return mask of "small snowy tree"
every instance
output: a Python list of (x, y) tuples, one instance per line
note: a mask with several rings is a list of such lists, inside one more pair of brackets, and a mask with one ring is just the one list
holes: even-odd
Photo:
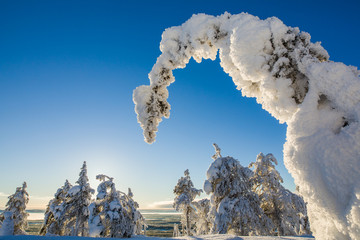
[(3, 220), (1, 224), (0, 232), (0, 236), (14, 235), (14, 223), (13, 216), (12, 212), (6, 211), (7, 212), (3, 212), (1, 217)]
[(22, 187), (18, 187), (13, 195), (9, 196), (9, 199), (6, 205), (3, 215), (4, 223), (3, 221), (2, 228), (4, 230), (1, 230), (3, 234), (12, 235), (26, 235), (25, 229), (26, 229), (28, 225), (27, 220), (28, 214), (26, 211), (26, 206), (29, 200), (29, 196), (26, 190), (27, 186), (26, 182), (24, 182)]
[(204, 185), (204, 189), (207, 194), (211, 194), (209, 215), (209, 219), (211, 223), (211, 233), (218, 233), (223, 234), (230, 233), (243, 236), (248, 235), (267, 235), (272, 232), (273, 226), (271, 221), (264, 213), (260, 206), (260, 201), (258, 195), (252, 191), (252, 187), (250, 181), (252, 174), (251, 170), (242, 166), (238, 161), (231, 157), (221, 157), (220, 150), (216, 145), (214, 145), (217, 153), (215, 157), (218, 157), (210, 166), (207, 172), (207, 179)]
[(65, 198), (67, 194), (71, 187), (72, 187), (70, 183), (66, 180), (63, 186), (57, 190), (57, 191), (54, 195), (54, 199), (50, 200), (48, 205), (46, 211), (45, 210), (44, 222), (40, 230), (39, 235), (58, 235), (60, 236), (65, 234), (64, 224), (65, 220), (64, 211), (65, 202)]
[(180, 236), (180, 232), (179, 229), (178, 224), (175, 223), (174, 226), (173, 233), (173, 237), (179, 237)]
[(90, 212), (89, 224), (91, 237), (115, 237), (119, 238), (124, 237), (130, 237), (134, 232), (134, 228), (136, 224), (134, 216), (135, 214), (134, 209), (129, 202), (131, 198), (122, 192), (116, 190), (113, 178), (101, 174), (96, 176), (97, 179), (101, 181), (97, 189), (98, 193), (95, 202), (92, 203), (89, 208)]
[(133, 199), (133, 194), (130, 188), (128, 188), (128, 203), (130, 207), (132, 215), (133, 221), (135, 223), (134, 230), (134, 234), (137, 235), (145, 235), (147, 226), (145, 222), (145, 218), (142, 215), (138, 209), (139, 208), (139, 204), (135, 201)]
[(210, 208), (210, 200), (208, 199), (201, 199), (201, 200), (194, 202), (193, 203), (194, 206), (196, 210), (195, 223), (196, 235), (201, 235), (208, 234), (210, 231), (210, 223), (208, 219), (208, 216)]
[(184, 173), (185, 176), (180, 178), (178, 182), (173, 191), (176, 196), (174, 200), (173, 207), (178, 211), (182, 211), (182, 217), (181, 221), (184, 234), (189, 235), (191, 234), (191, 228), (195, 215), (195, 210), (193, 204), (193, 202), (196, 196), (201, 194), (202, 190), (194, 188), (193, 182), (192, 182), (189, 174), (189, 170), (186, 170)]
[(250, 164), (249, 167), (254, 167), (254, 173), (251, 179), (253, 182), (253, 190), (260, 196), (261, 206), (265, 213), (273, 222), (276, 228), (277, 234), (282, 236), (285, 235), (293, 235), (306, 234), (310, 233), (307, 219), (306, 206), (302, 198), (284, 188), (281, 184), (283, 180), (279, 172), (275, 169), (275, 165), (277, 165), (277, 159), (271, 154), (267, 154), (266, 156), (261, 152), (257, 157), (256, 161)]
[(85, 160), (80, 172), (78, 181), (76, 182), (78, 185), (73, 186), (68, 192), (66, 196), (66, 202), (64, 205), (64, 209), (63, 213), (65, 217), (64, 221), (65, 227), (65, 234), (75, 236), (88, 236), (88, 228), (89, 210), (88, 208), (91, 202), (91, 197), (94, 191), (89, 184), (89, 180), (87, 176), (87, 168)]

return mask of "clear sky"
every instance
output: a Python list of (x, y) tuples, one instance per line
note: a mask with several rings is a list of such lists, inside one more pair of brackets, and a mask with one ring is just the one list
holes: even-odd
[(294, 183), (284, 166), (282, 152), (286, 131), (286, 125), (281, 125), (258, 105), (254, 99), (244, 98), (235, 88), (229, 76), (223, 73), (218, 61), (207, 60), (199, 65), (192, 60), (186, 69), (174, 71), (176, 81), (170, 88), (171, 117), (160, 124), (157, 141), (150, 146), (143, 141), (142, 130), (136, 120), (132, 98), (132, 92), (137, 86), (149, 83), (147, 76), (160, 53), (159, 46), (162, 32), (168, 27), (180, 25), (196, 13), (218, 15), (227, 11), (233, 14), (247, 12), (263, 19), (274, 16), (280, 18), (285, 24), (310, 33), (313, 41), (321, 41), (333, 61), (340, 61), (349, 65), (360, 66), (360, 50), (359, 46), (360, 1), (281, 1), (275, 0), (193, 1), (73, 1), (24, 1), (2, 0), (0, 6), (0, 209), (4, 208), (8, 196), (25, 180), (28, 184), (28, 191), (31, 196), (29, 208), (44, 208), (49, 200), (67, 178), (73, 185), (77, 179), (83, 161), (87, 161), (90, 183), (93, 188), (97, 187), (96, 174), (102, 173), (114, 177), (118, 189), (124, 191), (131, 187), (137, 200), (142, 208), (154, 206), (154, 203), (173, 199), (172, 189), (187, 167), (196, 187), (202, 188), (206, 171), (212, 160), (213, 151), (212, 143), (216, 142), (222, 149), (223, 155), (233, 156), (245, 166), (256, 159), (258, 152), (273, 153), (279, 161), (278, 169), (285, 180), (285, 187), (294, 190)]

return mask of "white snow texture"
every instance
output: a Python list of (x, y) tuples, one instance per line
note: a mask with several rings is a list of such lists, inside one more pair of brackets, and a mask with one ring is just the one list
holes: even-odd
[(216, 59), (218, 51), (223, 70), (231, 76), (238, 89), (247, 97), (255, 97), (258, 103), (281, 123), (287, 122), (287, 138), (284, 148), (284, 162), (299, 188), (300, 193), (308, 204), (308, 210), (312, 230), (317, 239), (360, 239), (360, 208), (359, 204), (360, 188), (360, 80), (357, 68), (328, 60), (329, 56), (319, 43), (311, 43), (309, 34), (283, 24), (279, 19), (274, 17), (263, 20), (249, 14), (243, 13), (235, 15), (225, 13), (217, 17), (203, 14), (194, 15), (182, 25), (164, 30), (160, 47), (162, 52), (149, 75), (150, 86), (140, 86), (134, 90), (133, 98), (139, 122), (144, 131), (145, 140), (149, 143), (154, 143), (158, 125), (164, 117), (170, 117), (170, 105), (167, 101), (168, 95), (167, 87), (175, 80), (171, 70), (185, 68), (192, 56), (198, 63), (205, 59)]

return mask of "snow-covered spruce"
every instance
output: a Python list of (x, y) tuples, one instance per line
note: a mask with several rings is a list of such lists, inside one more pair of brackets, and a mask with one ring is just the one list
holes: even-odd
[(190, 235), (194, 235), (194, 232), (192, 230), (192, 226), (193, 226), (196, 214), (195, 209), (193, 205), (193, 202), (196, 197), (201, 194), (202, 190), (194, 188), (193, 182), (190, 177), (188, 168), (184, 173), (184, 177), (181, 177), (178, 182), (173, 191), (176, 196), (174, 200), (173, 207), (178, 211), (182, 212), (181, 218), (182, 230), (183, 234), (188, 236)]
[(309, 224), (308, 224), (306, 207), (305, 203), (301, 197), (285, 189), (281, 184), (283, 180), (279, 173), (275, 168), (274, 164), (278, 165), (276, 158), (271, 154), (264, 155), (262, 152), (257, 157), (256, 161), (250, 164), (249, 167), (254, 168), (253, 175), (251, 178), (253, 185), (253, 190), (259, 195), (261, 208), (263, 209), (265, 213), (272, 221), (276, 228), (276, 230), (279, 236), (289, 235), (298, 235), (311, 234)]
[(239, 90), (247, 97), (255, 97), (262, 107), (282, 123), (287, 122), (287, 140), (284, 146), (284, 161), (287, 168), (294, 178), (296, 185), (300, 187), (300, 193), (308, 204), (309, 217), (314, 235), (319, 239), (359, 239), (360, 225), (360, 209), (359, 205), (360, 193), (360, 88), (359, 71), (354, 67), (330, 61), (328, 53), (317, 43), (310, 42), (310, 35), (295, 28), (286, 26), (278, 19), (274, 17), (263, 20), (249, 14), (243, 13), (235, 15), (227, 13), (216, 17), (203, 14), (194, 15), (183, 25), (166, 29), (163, 34), (160, 46), (162, 53), (149, 74), (150, 86), (140, 86), (134, 91), (133, 98), (139, 122), (144, 131), (145, 140), (150, 143), (154, 142), (158, 125), (164, 117), (170, 117), (170, 105), (167, 101), (169, 94), (167, 88), (175, 79), (171, 71), (178, 68), (184, 68), (192, 57), (199, 63), (203, 59), (215, 59), (218, 52), (224, 71), (229, 74)]
[(194, 206), (196, 210), (195, 221), (195, 225), (196, 235), (202, 235), (209, 234), (210, 230), (211, 224), (209, 221), (208, 217), (210, 209), (210, 200), (205, 198), (206, 199), (203, 199), (196, 201), (193, 202), (193, 206)]
[(27, 218), (28, 214), (26, 211), (26, 206), (29, 200), (29, 195), (26, 190), (27, 185), (25, 181), (21, 187), (17, 187), (16, 192), (8, 197), (9, 199), (6, 205), (5, 211), (1, 214), (0, 219), (3, 219), (2, 224), (0, 231), (0, 235), (26, 235), (25, 231), (28, 226)]
[[(254, 173), (248, 168), (243, 166), (235, 159), (231, 157), (219, 157), (211, 164), (207, 172), (207, 179), (204, 184), (204, 189), (207, 194), (211, 194), (210, 203), (210, 208), (208, 216), (211, 226), (210, 233), (214, 234), (218, 233), (223, 234), (233, 234), (242, 236), (253, 235), (271, 235), (274, 227), (271, 221), (264, 213), (260, 206), (260, 201), (258, 195), (252, 191), (252, 185), (250, 179)], [(221, 156), (219, 148), (215, 148), (219, 156)]]
[(65, 227), (65, 231), (64, 235), (79, 236), (88, 236), (89, 230), (88, 228), (89, 210), (88, 208), (91, 202), (91, 198), (94, 191), (89, 184), (89, 180), (87, 174), (87, 168), (85, 160), (84, 162), (76, 185), (70, 188), (66, 195), (66, 200), (63, 206), (63, 213), (65, 217), (62, 221)]
[(129, 206), (129, 210), (131, 211), (132, 218), (134, 225), (134, 229), (133, 234), (136, 235), (145, 235), (147, 226), (145, 222), (145, 218), (142, 215), (138, 209), (139, 208), (139, 204), (135, 201), (134, 202), (133, 196), (134, 196), (130, 188), (128, 188), (128, 192), (127, 196), (128, 196), (127, 202)]
[(67, 222), (65, 214), (64, 209), (66, 203), (65, 198), (69, 191), (73, 186), (66, 180), (63, 186), (57, 190), (57, 191), (54, 195), (54, 199), (50, 200), (46, 209), (44, 217), (44, 221), (39, 233), (39, 235), (56, 235), (60, 236), (64, 235), (70, 235), (66, 234), (66, 231), (64, 223)]
[(96, 176), (97, 179), (101, 181), (97, 189), (98, 193), (95, 201), (89, 206), (90, 212), (89, 225), (91, 237), (114, 237), (119, 238), (126, 237), (130, 237), (134, 234), (139, 234), (144, 233), (145, 224), (144, 219), (137, 209), (138, 205), (132, 198), (133, 195), (130, 189), (128, 195), (116, 190), (115, 185), (112, 178), (102, 174)]

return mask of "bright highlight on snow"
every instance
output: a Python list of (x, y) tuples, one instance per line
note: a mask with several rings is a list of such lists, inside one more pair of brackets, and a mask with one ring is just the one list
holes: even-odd
[(167, 88), (175, 79), (171, 70), (185, 67), (192, 57), (199, 63), (204, 59), (215, 59), (218, 52), (223, 70), (231, 76), (238, 89), (247, 97), (255, 97), (258, 103), (281, 123), (287, 122), (287, 140), (284, 146), (284, 161), (287, 168), (294, 178), (295, 182), (308, 205), (308, 211), (313, 233), (317, 239), (357, 239), (360, 234), (360, 127), (359, 123), (360, 113), (360, 86), (359, 71), (354, 67), (330, 61), (328, 53), (319, 43), (311, 43), (309, 34), (285, 25), (275, 17), (262, 20), (249, 14), (243, 13), (236, 15), (226, 13), (218, 17), (201, 14), (195, 15), (182, 25), (165, 30), (160, 44), (161, 54), (149, 75), (150, 86), (139, 86), (134, 92), (133, 98), (139, 122), (144, 131), (145, 140), (149, 143), (154, 143), (158, 125), (164, 117), (170, 117), (170, 105), (167, 100), (169, 94)]

